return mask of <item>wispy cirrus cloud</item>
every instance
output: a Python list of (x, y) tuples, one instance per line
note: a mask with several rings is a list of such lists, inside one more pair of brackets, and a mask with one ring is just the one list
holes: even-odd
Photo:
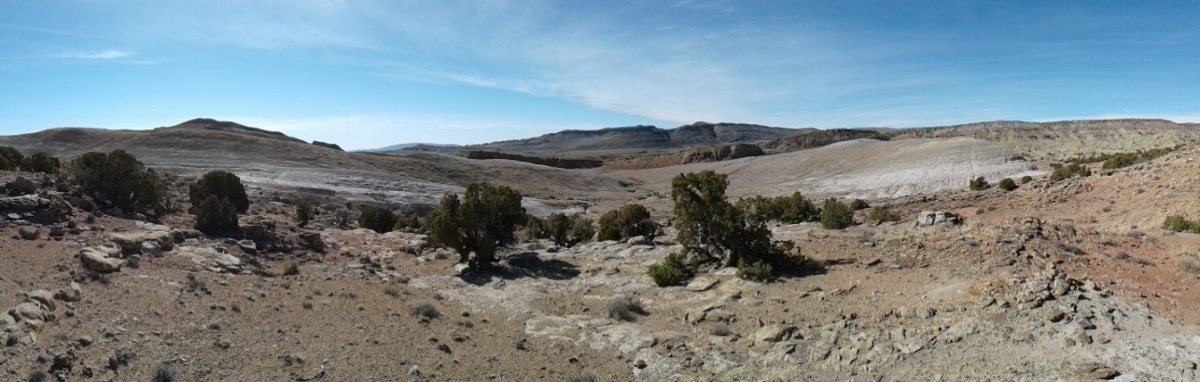
[(132, 57), (135, 53), (127, 51), (109, 49), (109, 50), (96, 51), (92, 52), (83, 52), (64, 54), (59, 57), (63, 58), (79, 59), (90, 60), (109, 60), (122, 59)]
[(58, 54), (51, 57), (55, 59), (83, 61), (112, 63), (136, 65), (149, 65), (161, 63), (163, 60), (155, 59), (149, 59), (139, 58), (136, 52), (123, 50), (108, 49), (96, 51), (80, 51)]

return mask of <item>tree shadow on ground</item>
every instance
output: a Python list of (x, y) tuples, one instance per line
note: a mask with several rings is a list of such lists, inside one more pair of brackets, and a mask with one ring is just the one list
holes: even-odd
[(577, 277), (581, 272), (572, 264), (558, 259), (547, 260), (541, 259), (536, 252), (524, 252), (509, 255), (501, 262), (485, 269), (473, 269), (464, 271), (460, 278), (468, 283), (478, 286), (486, 284), (496, 279), (507, 280), (522, 278), (541, 278), (553, 280), (567, 280)]
[(808, 259), (803, 259), (791, 263), (777, 271), (776, 277), (781, 280), (794, 279), (799, 279), (810, 276), (825, 274), (827, 273), (827, 266), (838, 265), (838, 260), (828, 261), (815, 261)]

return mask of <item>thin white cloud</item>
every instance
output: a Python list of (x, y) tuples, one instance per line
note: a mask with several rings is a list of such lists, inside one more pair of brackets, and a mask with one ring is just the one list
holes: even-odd
[(111, 60), (127, 58), (135, 54), (131, 52), (118, 50), (108, 50), (90, 52), (74, 53), (62, 55), (63, 58), (81, 59), (88, 60)]

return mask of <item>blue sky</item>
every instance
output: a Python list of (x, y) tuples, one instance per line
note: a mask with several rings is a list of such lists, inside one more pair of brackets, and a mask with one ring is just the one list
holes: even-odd
[(0, 0), (0, 134), (15, 134), (62, 126), (145, 128), (172, 125), (198, 116), (225, 119), (358, 149), (408, 142), (473, 143), (533, 136), (553, 131), (644, 124), (671, 127), (696, 121), (744, 122), (789, 127), (929, 126), (1002, 119), (1043, 120), (1124, 117), (1158, 117), (1181, 121), (1200, 121), (1200, 27), (1195, 27), (1200, 3), (1187, 1), (799, 1), (635, 0), (628, 1), (180, 0)]

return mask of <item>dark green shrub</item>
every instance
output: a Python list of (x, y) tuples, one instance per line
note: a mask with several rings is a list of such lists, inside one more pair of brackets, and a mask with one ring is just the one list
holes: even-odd
[(549, 239), (553, 241), (558, 246), (571, 247), (579, 243), (588, 241), (594, 236), (595, 232), (591, 221), (579, 215), (568, 217), (561, 213), (555, 213), (547, 217), (543, 222), (546, 233)]
[(766, 220), (757, 217), (726, 200), (724, 194), (728, 184), (726, 176), (710, 171), (697, 173), (681, 174), (672, 179), (672, 191), (677, 239), (684, 249), (669, 256), (661, 263), (652, 265), (648, 272), (658, 285), (675, 285), (686, 281), (700, 265), (708, 264), (723, 267), (747, 264), (755, 269), (747, 268), (749, 276), (765, 270), (773, 274), (795, 270), (805, 262), (801, 257), (792, 255), (794, 244), (787, 242), (773, 242), (771, 232), (766, 226)]
[(420, 212), (411, 212), (397, 216), (392, 230), (403, 231), (409, 231), (422, 232), (426, 231), (425, 221), (426, 219)]
[(1163, 223), (1164, 229), (1176, 232), (1183, 232), (1200, 233), (1200, 222), (1189, 220), (1180, 215), (1173, 215), (1166, 217)]
[(544, 220), (532, 215), (526, 215), (526, 222), (523, 227), (523, 240), (529, 241), (534, 240), (549, 239), (550, 237), (549, 231), (546, 227), (546, 224)]
[(746, 280), (755, 281), (760, 283), (769, 281), (773, 276), (773, 267), (769, 264), (760, 260), (756, 261), (752, 264), (749, 264), (743, 260), (739, 262), (737, 275), (741, 278)]
[(747, 213), (750, 218), (761, 221), (776, 221), (788, 224), (795, 224), (813, 220), (818, 215), (815, 206), (797, 191), (791, 195), (769, 198), (758, 196), (738, 200), (738, 207)]
[(1131, 153), (1121, 153), (1117, 154), (1114, 154), (1104, 161), (1102, 165), (1102, 169), (1113, 169), (1125, 167), (1132, 165), (1139, 161), (1141, 158), (1141, 154)]
[(496, 250), (516, 241), (515, 232), (517, 227), (525, 223), (526, 211), (521, 205), (522, 197), (518, 192), (506, 186), (499, 186), (486, 183), (472, 183), (467, 186), (465, 194), (461, 200), (454, 194), (447, 194), (442, 198), (439, 208), (432, 212), (428, 220), (431, 241), (456, 251), (460, 256), (459, 263), (468, 263), (471, 268), (478, 269), (496, 262)]
[(681, 174), (672, 179), (672, 195), (677, 233), (677, 239), (691, 257), (702, 263), (715, 263), (720, 267), (734, 266), (743, 258), (751, 262), (775, 258), (771, 244), (771, 233), (762, 220), (750, 218), (739, 208), (725, 200), (725, 190), (728, 184), (727, 176), (710, 170), (698, 173)]
[(979, 191), (988, 189), (991, 187), (985, 179), (985, 178), (981, 176), (970, 181), (969, 186), (970, 190)]
[(859, 199), (853, 199), (849, 205), (849, 206), (853, 211), (857, 211), (865, 209), (871, 207), (868, 203), (863, 200)]
[(644, 206), (637, 204), (626, 204), (618, 209), (607, 212), (600, 217), (598, 224), (599, 226), (597, 240), (601, 241), (618, 240), (623, 240), (639, 236), (652, 240), (658, 231), (658, 224), (651, 219), (650, 213)]
[(20, 164), (21, 171), (38, 172), (49, 174), (58, 174), (61, 165), (58, 159), (44, 152), (37, 152), (32, 155), (23, 159)]
[(238, 229), (238, 217), (237, 210), (229, 200), (224, 198), (218, 199), (217, 195), (210, 195), (193, 208), (193, 212), (196, 216), (194, 227), (202, 232), (210, 234), (218, 234), (236, 232)]
[(1018, 184), (1010, 178), (1004, 178), (998, 181), (996, 185), (997, 187), (1006, 191), (1010, 191), (1014, 190), (1018, 188)]
[(296, 205), (295, 212), (296, 219), (298, 226), (305, 227), (310, 221), (313, 217), (313, 208), (310, 204), (305, 202), (302, 202)]
[(71, 162), (69, 171), (82, 191), (88, 194), (101, 205), (116, 207), (128, 212), (163, 212), (161, 201), (167, 193), (167, 182), (152, 170), (146, 168), (130, 154), (118, 149), (110, 153), (88, 152), (78, 157)]
[(15, 170), (21, 165), (24, 158), (24, 155), (14, 148), (8, 146), (0, 147), (0, 170)]
[(1091, 171), (1084, 165), (1077, 163), (1070, 163), (1066, 166), (1058, 165), (1051, 165), (1054, 169), (1050, 177), (1051, 182), (1055, 182), (1074, 177), (1086, 177), (1091, 175)]
[(647, 274), (652, 278), (657, 286), (662, 287), (677, 285), (682, 285), (693, 277), (693, 271), (684, 262), (685, 255), (677, 252), (669, 254), (661, 263), (650, 265), (647, 270)]
[(568, 237), (577, 243), (590, 242), (596, 234), (594, 223), (589, 219), (587, 219), (580, 215), (575, 215), (572, 219), (572, 224), (571, 231)]
[(854, 211), (848, 206), (833, 198), (824, 202), (821, 214), (821, 224), (823, 228), (839, 230), (849, 227), (853, 224), (853, 219)]
[(900, 220), (899, 216), (892, 212), (886, 207), (873, 207), (869, 212), (867, 218), (869, 220), (880, 222), (895, 222)]
[(1026, 184), (1032, 181), (1033, 179), (1031, 176), (1027, 175), (1020, 178), (1020, 184)]
[(189, 195), (191, 203), (195, 205), (206, 199), (209, 196), (215, 196), (220, 199), (227, 199), (236, 209), (237, 213), (244, 213), (248, 210), (249, 202), (245, 188), (239, 177), (234, 174), (224, 171), (210, 171), (203, 176), (196, 182), (189, 186)]
[(378, 233), (386, 233), (392, 230), (396, 223), (396, 218), (393, 212), (384, 208), (372, 206), (367, 206), (361, 212), (359, 216), (358, 221), (360, 227), (370, 229)]

